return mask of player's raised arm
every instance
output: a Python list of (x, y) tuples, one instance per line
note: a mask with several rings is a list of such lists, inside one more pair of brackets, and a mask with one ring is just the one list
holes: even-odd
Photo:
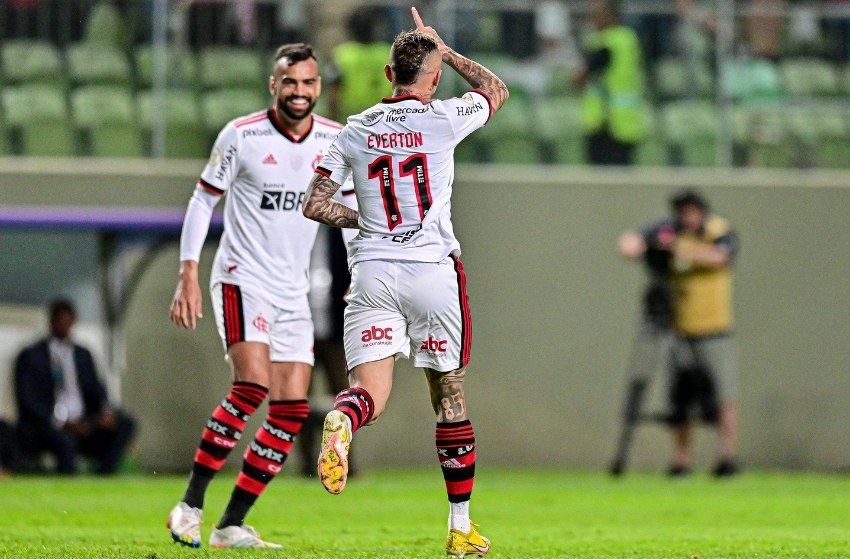
[(446, 45), (433, 28), (429, 26), (425, 26), (416, 8), (412, 6), (411, 11), (418, 31), (431, 35), (436, 41), (444, 63), (449, 65), (475, 89), (480, 89), (491, 98), (493, 112), (497, 111), (507, 100), (509, 96), (508, 88), (502, 80), (483, 65), (461, 55)]
[(303, 211), (304, 216), (315, 221), (336, 227), (345, 228), (357, 228), (359, 215), (357, 211), (331, 198), (341, 186), (321, 173), (315, 173), (307, 189)]

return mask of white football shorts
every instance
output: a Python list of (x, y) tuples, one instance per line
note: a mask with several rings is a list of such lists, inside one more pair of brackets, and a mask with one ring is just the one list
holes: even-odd
[(459, 258), (450, 256), (437, 263), (429, 263), (383, 260), (358, 261), (353, 267), (351, 288), (345, 312), (344, 341), (348, 369), (352, 369), (360, 364), (380, 360), (390, 356), (409, 358), (412, 350), (415, 366), (446, 372), (465, 367), (469, 360), (472, 337), (472, 324), (466, 286), (466, 276)]
[(260, 342), (269, 345), (271, 362), (301, 362), (314, 365), (314, 331), (311, 313), (306, 297), (303, 308), (295, 310), (287, 310), (276, 307), (257, 289), (245, 286), (217, 282), (211, 286), (211, 299), (218, 331), (223, 343), (225, 350), (235, 343), (243, 341)]

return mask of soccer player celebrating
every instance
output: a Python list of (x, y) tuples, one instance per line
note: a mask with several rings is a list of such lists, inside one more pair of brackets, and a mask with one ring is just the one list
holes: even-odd
[(216, 322), (232, 372), (232, 388), (206, 422), (183, 499), (169, 513), (167, 523), (174, 541), (192, 547), (200, 547), (200, 528), (206, 488), (240, 439), (248, 417), (269, 397), (268, 415), (245, 451), (243, 465), (226, 509), (210, 537), (211, 547), (282, 547), (262, 540), (255, 530), (242, 521), (272, 478), (281, 470), (295, 438), (309, 414), (307, 396), (313, 362), (313, 326), (308, 300), (310, 254), (319, 225), (303, 218), (300, 210), (306, 192), (302, 190), (342, 125), (311, 114), (321, 87), (317, 61), (309, 44), (290, 44), (278, 48), (268, 86), (273, 100), (271, 108), (230, 121), (220, 133), (187, 207), (181, 238), (179, 278), (170, 311), (170, 320), (180, 327), (194, 330), (203, 310), (198, 277), (198, 262), (215, 204), (225, 195), (224, 230), (212, 268), (210, 289)]
[[(352, 117), (320, 164), (310, 184), (303, 212), (308, 218), (339, 227), (359, 228), (359, 234), (349, 243), (349, 265), (352, 270), (352, 284), (345, 315), (344, 339), (351, 386), (338, 394), (333, 410), (326, 416), (317, 471), (324, 486), (332, 495), (342, 492), (347, 478), (347, 455), (353, 434), (361, 427), (375, 421), (384, 409), (390, 394), (395, 358), (414, 353), (415, 366), (424, 367), (436, 416), (436, 444), (450, 504), (449, 531), (446, 547), (447, 556), (486, 555), (491, 545), (469, 520), (469, 503), (475, 472), (475, 436), (467, 411), (464, 383), (471, 345), (471, 319), (459, 244), (453, 233), (450, 212), (454, 169), (453, 150), (463, 138), (484, 125), (509, 97), (505, 84), (489, 70), (447, 47), (433, 28), (424, 26), (415, 8), (411, 9), (418, 30), (401, 32), (395, 39), (385, 73), (392, 84), (393, 96)], [(433, 99), (445, 61), (474, 88), (461, 97), (444, 100)], [(353, 177), (359, 212), (331, 199), (347, 178)]]

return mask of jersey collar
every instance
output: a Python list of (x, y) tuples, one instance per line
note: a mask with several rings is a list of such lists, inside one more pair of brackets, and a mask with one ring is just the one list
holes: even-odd
[(416, 100), (424, 105), (426, 104), (419, 96), (411, 94), (402, 95), (393, 97), (386, 97), (382, 99), (383, 103), (396, 103), (408, 100)]
[(302, 143), (310, 136), (314, 123), (313, 114), (309, 115), (310, 121), (310, 126), (306, 132), (299, 137), (295, 136), (285, 128), (278, 118), (276, 112), (270, 107), (267, 112), (269, 119), (273, 126), (280, 134), (293, 143)]

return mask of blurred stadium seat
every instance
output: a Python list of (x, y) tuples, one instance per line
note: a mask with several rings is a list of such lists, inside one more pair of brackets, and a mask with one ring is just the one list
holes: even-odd
[(487, 160), (502, 163), (540, 163), (539, 133), (535, 128), (532, 105), (521, 98), (512, 98), (498, 111), (498, 118), (494, 118), (476, 134), (486, 147)]
[(676, 156), (671, 158), (671, 163), (689, 166), (714, 166), (716, 161), (717, 129), (717, 112), (713, 102), (705, 101), (671, 101), (663, 106), (661, 110), (661, 120), (666, 140), (669, 148)]
[(5, 40), (0, 47), (0, 72), (4, 83), (13, 84), (27, 82), (49, 82), (56, 86), (60, 86), (64, 81), (64, 74), (61, 61), (60, 51), (51, 43), (32, 40)]
[(789, 127), (794, 135), (808, 151), (807, 165), (831, 168), (848, 168), (848, 154), (850, 154), (850, 138), (846, 111), (832, 106), (804, 106), (792, 107), (788, 109), (788, 117)]
[(798, 158), (796, 142), (790, 137), (785, 121), (784, 109), (780, 105), (774, 104), (757, 105), (744, 104), (733, 107), (731, 124), (733, 140), (737, 145), (739, 150), (745, 153), (745, 162), (749, 165), (764, 167), (791, 167)]
[(835, 68), (831, 63), (821, 59), (808, 57), (802, 58), (787, 59), (780, 62), (780, 69), (785, 93), (794, 97), (823, 96), (834, 96), (840, 94), (839, 78)]
[(211, 146), (200, 116), (200, 108), (197, 97), (188, 91), (184, 90), (170, 90), (165, 92), (165, 107), (154, 107), (154, 92), (150, 90), (139, 91), (137, 96), (138, 116), (141, 131), (147, 138), (151, 137), (155, 122), (157, 113), (164, 112), (166, 126), (165, 147), (165, 156), (171, 158), (202, 158), (207, 155)]
[(26, 84), (17, 86), (5, 86), (2, 91), (3, 114), (8, 128), (17, 139), (16, 153), (23, 155), (44, 156), (70, 156), (76, 154), (76, 138), (70, 120), (64, 92), (53, 86), (42, 84)]
[[(165, 68), (167, 88), (197, 88), (198, 64), (196, 56), (190, 50), (175, 48), (166, 48), (166, 63)], [(149, 45), (141, 45), (134, 50), (134, 58), (136, 81), (138, 88), (150, 88), (153, 84), (153, 73), (155, 49)]]
[(100, 45), (106, 48), (113, 47), (122, 48), (127, 44), (128, 32), (124, 20), (114, 4), (106, 1), (101, 1), (94, 4), (88, 14), (84, 26), (84, 39), (87, 43)]
[(744, 102), (757, 102), (774, 101), (782, 97), (782, 85), (779, 70), (773, 62), (765, 59), (731, 58), (721, 65), (721, 78), (720, 82), (723, 93), (733, 100)]
[[(201, 85), (204, 89), (248, 88), (255, 87), (259, 84), (265, 84), (267, 75), (260, 63), (260, 58), (254, 50), (240, 47), (220, 47), (206, 47), (199, 53), (199, 77)], [(269, 70), (272, 64), (269, 62)]]
[(201, 111), (204, 127), (209, 134), (215, 135), (229, 121), (234, 118), (261, 110), (268, 106), (263, 90), (256, 88), (231, 88), (205, 92), (201, 99)]
[(71, 45), (66, 50), (68, 76), (72, 85), (111, 84), (120, 84), (129, 87), (131, 80), (131, 68), (128, 58), (123, 50), (117, 47), (100, 44), (83, 42)]
[(703, 63), (696, 61), (692, 63), (684, 58), (668, 56), (660, 59), (653, 66), (653, 75), (654, 91), (659, 99), (666, 100), (689, 98), (704, 98), (712, 96), (715, 88), (713, 75), (710, 69)]
[(544, 145), (544, 158), (546, 163), (565, 164), (581, 164), (585, 162), (581, 105), (581, 99), (576, 97), (562, 96), (551, 97), (542, 101), (537, 105), (535, 133), (539, 136)]
[(635, 154), (635, 164), (643, 166), (662, 166), (667, 164), (668, 160), (667, 148), (658, 122), (658, 117), (655, 110), (651, 105), (647, 105), (644, 112), (646, 136), (640, 143), (637, 148)]
[(87, 150), (85, 155), (112, 157), (135, 157), (144, 155), (132, 96), (128, 89), (120, 86), (93, 85), (79, 87), (71, 92), (71, 104), (74, 123), (87, 139)]

